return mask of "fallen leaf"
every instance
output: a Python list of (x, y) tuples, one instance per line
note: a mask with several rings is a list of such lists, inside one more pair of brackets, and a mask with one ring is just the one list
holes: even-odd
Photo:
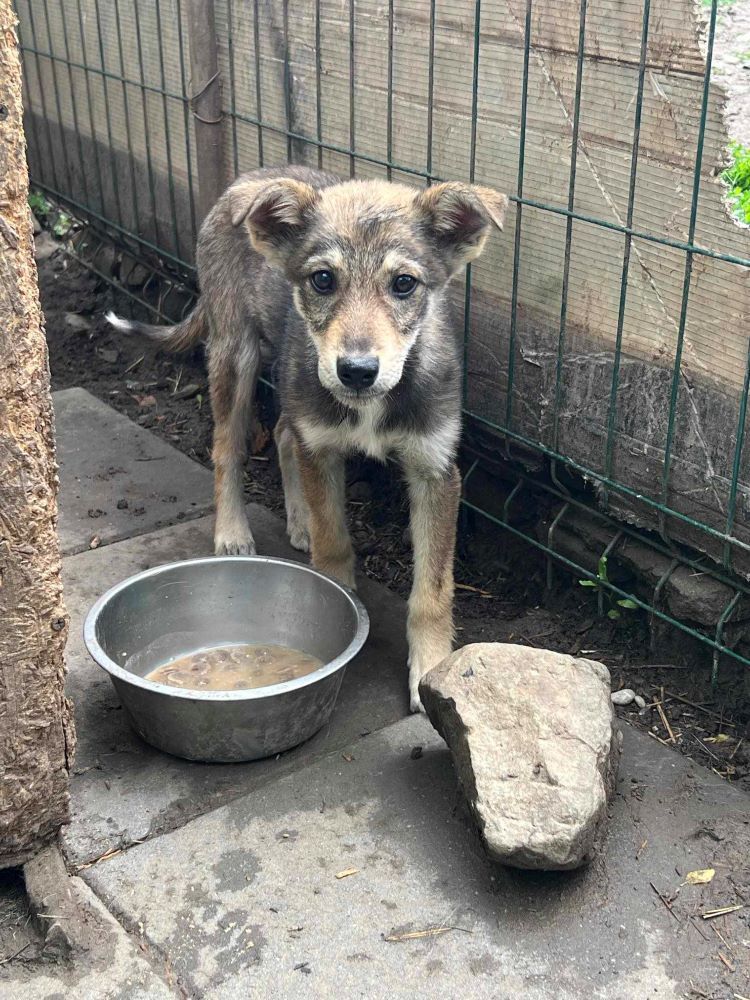
[(157, 401), (154, 395), (145, 395), (137, 398), (139, 408), (144, 409), (153, 407), (157, 405)]
[(721, 733), (714, 736), (704, 738), (705, 743), (715, 744), (719, 744), (724, 743), (728, 741), (733, 738), (729, 734)]
[(686, 878), (686, 883), (693, 885), (706, 884), (712, 881), (715, 875), (715, 870), (711, 868), (707, 869), (701, 870), (695, 870), (687, 873)]
[(359, 869), (352, 867), (343, 870), (337, 873), (335, 877), (338, 879), (342, 879), (353, 875), (358, 873)]
[(99, 547), (101, 543), (100, 537), (98, 535), (94, 535), (91, 539), (89, 543), (89, 549), (95, 549)]
[(350, 754), (346, 753), (342, 753), (342, 758), (347, 762), (352, 762), (355, 758)]
[(389, 935), (385, 937), (385, 942), (400, 942), (417, 939), (437, 936), (454, 929), (449, 926), (439, 926), (416, 931), (407, 932)]

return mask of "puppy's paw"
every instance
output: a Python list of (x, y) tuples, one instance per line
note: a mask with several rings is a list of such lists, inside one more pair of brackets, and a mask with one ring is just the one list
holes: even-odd
[(256, 546), (252, 535), (248, 529), (247, 534), (230, 536), (216, 533), (214, 545), (215, 551), (215, 555), (219, 556), (226, 555), (256, 555)]
[(347, 587), (352, 590), (356, 590), (356, 584), (354, 572), (354, 558), (343, 561), (319, 561), (316, 563), (313, 559), (313, 566), (321, 571), (334, 578)]
[(426, 712), (420, 698), (418, 690), (416, 691), (410, 691), (410, 711), (416, 714)]
[(306, 526), (295, 523), (290, 523), (287, 527), (287, 531), (292, 547), (303, 552), (310, 552), (310, 541), (308, 531)]

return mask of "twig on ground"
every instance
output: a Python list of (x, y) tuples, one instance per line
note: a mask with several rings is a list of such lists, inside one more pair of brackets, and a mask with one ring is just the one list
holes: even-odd
[(657, 702), (656, 706), (662, 722), (668, 734), (672, 744), (676, 744), (676, 738), (665, 713), (661, 702)]
[(11, 962), (20, 955), (31, 946), (31, 942), (29, 942), (13, 954), (2, 959), (0, 959), (0, 966), (4, 965)]
[(469, 929), (450, 925), (427, 928), (422, 930), (393, 934), (385, 936), (384, 940), (387, 942), (401, 942), (430, 937), (435, 937), (453, 930), (468, 933), (474, 933)]
[(670, 902), (656, 887), (653, 882), (649, 882), (652, 889), (661, 901), (668, 911), (678, 923), (681, 921), (672, 908), (672, 904)]
[(723, 719), (723, 718), (720, 714), (705, 708), (705, 707), (686, 698), (669, 691), (665, 691), (667, 696), (690, 706), (718, 720), (723, 722), (723, 725), (733, 728), (737, 728), (735, 724)]

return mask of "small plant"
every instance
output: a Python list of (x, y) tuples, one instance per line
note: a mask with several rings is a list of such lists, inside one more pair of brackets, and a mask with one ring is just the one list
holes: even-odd
[(732, 213), (737, 219), (746, 224), (750, 224), (750, 149), (737, 142), (730, 143), (729, 152), (732, 159), (730, 166), (726, 168), (720, 176), (729, 189), (728, 200)]
[(28, 205), (40, 221), (46, 217), (50, 212), (52, 208), (50, 203), (40, 191), (30, 191), (28, 198)]
[(74, 226), (74, 221), (72, 217), (63, 211), (60, 211), (55, 222), (52, 227), (52, 234), (58, 238), (62, 238), (66, 237)]
[[(717, 0), (717, 8), (719, 9), (732, 7), (738, 0)], [(701, 0), (702, 6), (710, 9), (712, 6), (712, 0)]]
[(602, 556), (599, 560), (597, 568), (596, 580), (583, 579), (579, 580), (579, 586), (586, 588), (592, 588), (603, 594), (608, 604), (607, 617), (614, 621), (622, 616), (619, 608), (633, 610), (638, 608), (638, 604), (629, 598), (614, 600), (610, 591), (606, 585), (609, 583), (607, 569), (607, 556)]

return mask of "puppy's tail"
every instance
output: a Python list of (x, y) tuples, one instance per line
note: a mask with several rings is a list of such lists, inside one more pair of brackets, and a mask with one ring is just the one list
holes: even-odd
[(105, 318), (116, 330), (128, 334), (138, 334), (143, 335), (156, 342), (165, 350), (173, 352), (187, 351), (202, 339), (206, 339), (208, 332), (208, 326), (202, 305), (200, 300), (191, 314), (178, 324), (161, 326), (148, 324), (123, 318), (110, 311), (106, 313)]

